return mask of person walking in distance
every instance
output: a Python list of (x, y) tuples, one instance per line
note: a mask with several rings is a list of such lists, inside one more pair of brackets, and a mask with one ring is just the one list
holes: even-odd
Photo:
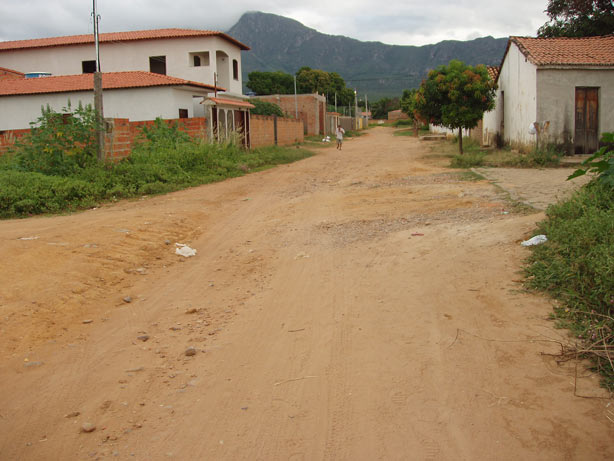
[(342, 125), (338, 125), (336, 129), (336, 133), (337, 147), (338, 150), (341, 150), (343, 141), (343, 135), (345, 134), (345, 130), (340, 126)]

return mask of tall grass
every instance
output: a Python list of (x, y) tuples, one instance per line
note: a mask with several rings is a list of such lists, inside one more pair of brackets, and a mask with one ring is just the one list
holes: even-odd
[(549, 239), (547, 243), (533, 248), (526, 270), (528, 287), (546, 292), (562, 302), (555, 311), (555, 316), (561, 326), (570, 328), (579, 340), (585, 343), (584, 348), (595, 361), (595, 366), (605, 377), (604, 384), (614, 392), (614, 369), (611, 362), (614, 358), (614, 188), (595, 180), (581, 189), (569, 200), (550, 207), (547, 211), (547, 219), (540, 223), (536, 233), (545, 234)]

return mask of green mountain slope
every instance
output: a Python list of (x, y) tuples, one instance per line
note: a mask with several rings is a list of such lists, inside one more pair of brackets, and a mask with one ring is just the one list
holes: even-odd
[(468, 64), (499, 65), (506, 47), (507, 39), (487, 37), (464, 42), (458, 41), (444, 41), (437, 44), (417, 47), (388, 45), (380, 42), (363, 42), (343, 36), (335, 36), (323, 34), (289, 18), (260, 12), (251, 12), (243, 15), (240, 19), (227, 33), (251, 47), (251, 51), (244, 52), (242, 56), (243, 81), (247, 82), (247, 73), (254, 71), (282, 71), (294, 74), (302, 65), (339, 73), (351, 87), (357, 88), (360, 94), (367, 93), (372, 100), (387, 96), (400, 96), (403, 89), (417, 87), (430, 69), (456, 58)]

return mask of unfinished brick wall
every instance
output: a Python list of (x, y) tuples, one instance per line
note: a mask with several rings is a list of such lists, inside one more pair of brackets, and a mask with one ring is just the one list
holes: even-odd
[[(107, 119), (107, 132), (105, 136), (105, 150), (106, 158), (118, 160), (129, 156), (132, 150), (132, 145), (141, 132), (144, 126), (152, 127), (155, 121), (138, 121), (132, 122), (127, 119)], [(177, 124), (178, 128), (185, 132), (193, 138), (198, 139), (206, 139), (207, 135), (207, 130), (206, 119), (202, 117), (197, 118), (177, 119), (163, 120), (167, 124)]]
[[(152, 126), (155, 121), (140, 121), (132, 122), (128, 119), (110, 119), (105, 119), (107, 124), (107, 131), (105, 135), (105, 157), (109, 159), (118, 160), (129, 156), (134, 142), (141, 132), (143, 126)], [(163, 120), (168, 124), (176, 123), (179, 129), (185, 132), (194, 138), (201, 139), (206, 139), (207, 127), (205, 118), (190, 118), (184, 119)], [(28, 129), (16, 130), (0, 131), (0, 155), (5, 154), (14, 143), (16, 139), (30, 132), (29, 128)]]
[(275, 144), (274, 117), (272, 116), (250, 115), (250, 139), (252, 147), (257, 147), (273, 145)]
[[(250, 131), (252, 147), (270, 146), (275, 144), (282, 145), (289, 145), (304, 141), (303, 123), (294, 119), (278, 118), (276, 123), (274, 117), (251, 115)], [(130, 121), (129, 119), (119, 118), (112, 119), (107, 118), (107, 131), (105, 135), (105, 158), (115, 160), (119, 160), (130, 156), (134, 142), (141, 133), (143, 126), (153, 126), (154, 121)], [(203, 140), (207, 138), (207, 122), (204, 117), (195, 118), (164, 120), (167, 124), (177, 123), (178, 128), (194, 138)], [(0, 155), (5, 154), (14, 143), (16, 139), (30, 132), (29, 129), (0, 131)], [(277, 141), (275, 134), (275, 122), (277, 125)]]
[(21, 137), (30, 132), (30, 129), (22, 129), (19, 130), (0, 131), (0, 155), (4, 154), (8, 151), (10, 147), (12, 147), (17, 139)]
[[(304, 94), (296, 96), (296, 106), (298, 109), (298, 119), (302, 121), (304, 126), (304, 134), (311, 135), (317, 135), (324, 134), (324, 116), (326, 109), (326, 97), (316, 94)], [(290, 118), (295, 118), (295, 95), (268, 95), (266, 96), (258, 96), (253, 98), (276, 104), (280, 106), (285, 115)]]
[(394, 121), (402, 119), (409, 119), (409, 116), (400, 110), (395, 110), (393, 111), (389, 111), (387, 115), (389, 121)]
[[(253, 148), (273, 145), (289, 145), (304, 141), (303, 123), (299, 120), (269, 116), (251, 115), (250, 122), (250, 127), (251, 145)], [(277, 128), (274, 127), (277, 123)]]

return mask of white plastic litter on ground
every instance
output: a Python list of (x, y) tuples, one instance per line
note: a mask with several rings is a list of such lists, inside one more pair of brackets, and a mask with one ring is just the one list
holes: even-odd
[(192, 248), (187, 245), (180, 243), (176, 243), (177, 248), (176, 249), (175, 253), (178, 255), (186, 257), (191, 257), (196, 255), (197, 251), (197, 250)]
[(528, 240), (521, 242), (522, 247), (523, 246), (531, 246), (538, 245), (544, 243), (548, 240), (546, 236), (547, 235), (540, 234), (542, 235), (537, 235)]

